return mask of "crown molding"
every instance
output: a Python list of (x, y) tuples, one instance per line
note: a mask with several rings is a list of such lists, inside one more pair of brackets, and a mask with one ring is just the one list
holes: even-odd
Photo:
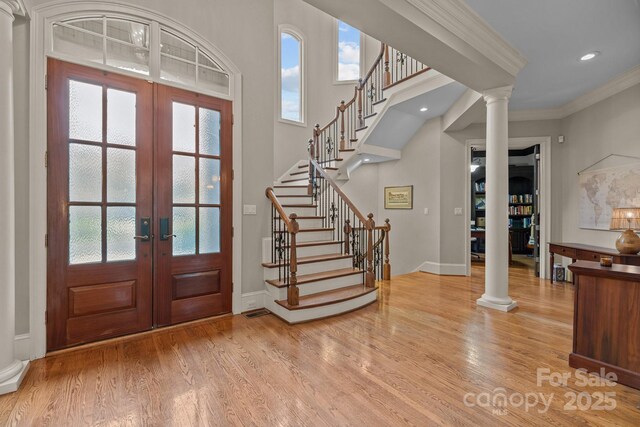
[(25, 0), (0, 0), (0, 4), (4, 4), (8, 6), (11, 10), (14, 15), (24, 16), (28, 16), (28, 8)]
[[(509, 111), (509, 121), (526, 121), (549, 120), (559, 120), (578, 112), (610, 97), (640, 83), (640, 64), (630, 70), (599, 87), (573, 100), (558, 108), (521, 110), (515, 110)], [(485, 121), (487, 117), (483, 117), (481, 123)]]
[(462, 0), (405, 0), (410, 4), (482, 54), (513, 76), (517, 74), (527, 63), (527, 59), (516, 49), (512, 46), (480, 16)]

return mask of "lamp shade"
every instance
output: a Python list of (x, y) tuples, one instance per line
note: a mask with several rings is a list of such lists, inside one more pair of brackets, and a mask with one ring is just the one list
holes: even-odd
[(612, 214), (610, 226), (610, 230), (625, 230), (629, 229), (636, 230), (640, 229), (640, 208), (614, 208)]

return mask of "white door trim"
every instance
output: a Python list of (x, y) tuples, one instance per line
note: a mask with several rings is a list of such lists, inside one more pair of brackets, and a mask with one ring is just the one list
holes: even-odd
[[(522, 149), (530, 147), (534, 145), (540, 145), (540, 186), (541, 192), (539, 199), (541, 217), (540, 232), (540, 278), (547, 278), (548, 249), (547, 244), (550, 240), (551, 232), (551, 136), (544, 136), (542, 137), (531, 137), (509, 138), (509, 149)], [(466, 216), (469, 220), (471, 209), (471, 174), (469, 166), (471, 163), (471, 147), (486, 147), (486, 139), (470, 139), (466, 141), (466, 154), (465, 207)], [(466, 255), (466, 273), (468, 277), (471, 273), (471, 256), (469, 248), (471, 235), (470, 226), (466, 227), (464, 247)]]
[[(211, 43), (188, 27), (166, 16), (144, 8), (114, 1), (92, 2), (74, 2), (54, 2), (34, 8), (31, 14), (30, 53), (30, 119), (29, 162), (30, 181), (29, 186), (29, 242), (30, 264), (29, 295), (31, 349), (29, 355), (31, 359), (43, 358), (46, 353), (46, 326), (45, 321), (47, 286), (47, 253), (44, 244), (44, 239), (47, 232), (47, 174), (44, 162), (47, 145), (47, 117), (45, 81), (47, 55), (51, 54), (48, 44), (48, 25), (52, 19), (62, 19), (67, 15), (76, 16), (80, 13), (114, 13), (153, 20), (179, 31), (206, 48), (222, 61), (230, 76), (230, 95), (226, 97), (216, 94), (212, 95), (233, 100), (234, 125), (233, 130), (233, 166), (235, 178), (233, 184), (233, 283), (232, 310), (234, 314), (242, 313), (242, 271), (241, 267), (242, 253), (242, 76), (238, 67)], [(102, 68), (97, 64), (85, 64), (97, 68)]]

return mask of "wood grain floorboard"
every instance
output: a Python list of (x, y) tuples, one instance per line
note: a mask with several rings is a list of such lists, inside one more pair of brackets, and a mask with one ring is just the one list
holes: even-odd
[[(361, 310), (343, 316), (291, 326), (270, 315), (250, 319), (240, 316), (212, 319), (61, 352), (33, 362), (19, 392), (0, 397), (0, 426), (413, 426), (445, 425), (468, 426), (510, 426), (533, 425), (580, 426), (640, 426), (640, 391), (620, 385), (600, 387), (578, 386), (572, 378), (565, 388), (537, 383), (536, 369), (547, 368), (554, 372), (576, 374), (567, 364), (572, 345), (573, 286), (552, 284), (535, 278), (527, 268), (510, 269), (511, 294), (520, 306), (509, 314), (478, 307), (474, 301), (483, 293), (483, 266), (474, 266), (471, 278), (412, 273), (379, 283), (379, 301)], [(492, 393), (499, 387), (507, 394), (541, 393), (555, 396), (547, 413), (541, 403), (531, 408), (508, 406), (506, 411), (498, 414), (495, 408), (465, 405), (466, 393)], [(616, 408), (611, 411), (566, 411), (566, 393), (615, 392)]]

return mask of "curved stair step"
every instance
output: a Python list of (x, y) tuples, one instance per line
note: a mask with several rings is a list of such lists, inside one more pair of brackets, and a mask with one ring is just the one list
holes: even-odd
[[(354, 275), (362, 274), (363, 270), (356, 269), (350, 268), (344, 268), (346, 269), (333, 270), (317, 273), (297, 276), (298, 285), (301, 285), (321, 281), (347, 276)], [(278, 288), (282, 288), (286, 286), (283, 280), (271, 279), (273, 280), (266, 280), (267, 283)]]
[[(335, 254), (327, 254), (323, 255), (318, 255), (302, 257), (298, 257), (297, 264), (305, 264), (336, 260), (341, 259), (351, 258), (351, 255)], [(283, 265), (287, 265), (290, 263), (262, 263), (262, 266), (268, 268), (277, 268)]]
[(289, 310), (299, 310), (312, 308), (335, 304), (343, 302), (363, 296), (377, 291), (377, 287), (371, 288), (367, 288), (363, 285), (356, 285), (343, 288), (303, 296), (299, 298), (299, 304), (294, 306), (288, 304), (287, 300), (282, 300), (276, 301), (277, 304)]

